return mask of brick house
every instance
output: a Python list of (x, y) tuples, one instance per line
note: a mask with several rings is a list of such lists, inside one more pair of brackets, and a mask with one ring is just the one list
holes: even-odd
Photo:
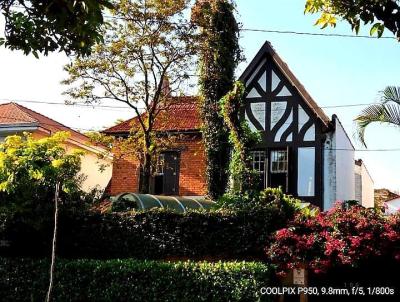
[[(246, 85), (245, 107), (241, 117), (247, 120), (251, 129), (260, 133), (262, 141), (252, 151), (253, 167), (260, 175), (259, 185), (260, 189), (280, 186), (287, 193), (325, 209), (330, 208), (336, 200), (354, 200), (356, 195), (354, 149), (350, 139), (336, 115), (329, 118), (317, 104), (269, 43), (266, 42), (239, 78)], [(201, 121), (196, 97), (186, 97), (169, 108), (165, 114), (169, 117), (168, 122), (156, 123), (155, 130), (182, 133), (184, 138), (179, 143), (179, 147), (163, 154), (164, 166), (153, 181), (153, 194), (177, 195), (205, 195), (205, 159), (201, 133)], [(139, 164), (132, 159), (126, 159), (114, 162), (111, 193), (116, 194), (124, 192), (138, 192)], [(106, 130), (105, 133), (117, 136), (126, 136), (135, 120), (134, 118)], [(359, 183), (366, 183), (359, 179)]]
[[(201, 126), (201, 120), (198, 108), (198, 98), (194, 97), (179, 97), (179, 101), (172, 100), (172, 104), (167, 110), (162, 112), (163, 118), (159, 117), (158, 121), (162, 120), (162, 123), (155, 121), (154, 130), (160, 132), (179, 133), (179, 139), (174, 149), (163, 153), (160, 161), (164, 164), (152, 179), (152, 193), (157, 194), (191, 196), (198, 196), (205, 195), (205, 160), (204, 147), (200, 130)], [(140, 171), (139, 162), (132, 157), (116, 156), (113, 166), (113, 176), (111, 181), (110, 192), (114, 195), (125, 192), (137, 192), (139, 188), (139, 179)], [(117, 137), (124, 137), (128, 136), (133, 124), (137, 120), (133, 118), (108, 129), (103, 132)]]

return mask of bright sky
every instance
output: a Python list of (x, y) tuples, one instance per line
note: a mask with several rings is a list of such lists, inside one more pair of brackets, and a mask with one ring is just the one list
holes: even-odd
[[(373, 39), (326, 37), (250, 32), (242, 32), (241, 43), (248, 63), (265, 41), (269, 40), (294, 73), (321, 107), (375, 102), (379, 90), (388, 85), (400, 85), (400, 44), (392, 39)], [(11, 52), (0, 47), (0, 102), (26, 100), (62, 103), (67, 98), (61, 94), (66, 89), (59, 82), (66, 77), (62, 67), (70, 60), (63, 54), (52, 54), (38, 60), (31, 56), (27, 57), (16, 51)], [(304, 15), (303, 11), (305, 0), (287, 0), (273, 1), (237, 0), (238, 5), (239, 19), (244, 28), (323, 33), (351, 34), (350, 26), (346, 23), (339, 24), (336, 29), (321, 30), (313, 26), (316, 16)], [(21, 102), (21, 104), (48, 116), (68, 126), (83, 129), (99, 129), (113, 125), (117, 119), (128, 119), (134, 114), (128, 110), (96, 108), (86, 108), (57, 105), (49, 105)], [(375, 182), (377, 188), (385, 187), (400, 191), (400, 151), (382, 152), (366, 151), (357, 152), (356, 156), (363, 159)], [(370, 150), (400, 148), (400, 133), (399, 129), (382, 125), (368, 127), (366, 138)], [(335, 113), (343, 123), (348, 133), (352, 138), (355, 131), (353, 120), (364, 106), (357, 107), (325, 108), (325, 112), (330, 116)], [(247, 63), (242, 63), (238, 71), (238, 76), (245, 67)], [(354, 142), (357, 149), (361, 148), (360, 144)], [(0, 19), (0, 28), (4, 27)]]

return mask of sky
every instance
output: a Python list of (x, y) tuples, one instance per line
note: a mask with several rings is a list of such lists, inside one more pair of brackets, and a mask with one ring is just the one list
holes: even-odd
[[(376, 101), (379, 92), (389, 85), (400, 85), (400, 43), (392, 39), (374, 39), (327, 37), (242, 31), (240, 43), (247, 61), (240, 64), (237, 73), (238, 77), (266, 40), (270, 41), (278, 53), (316, 101), (329, 116), (337, 114), (358, 151), (364, 149), (354, 137), (355, 129), (354, 119), (365, 106), (326, 108), (325, 107), (372, 103)], [(62, 105), (67, 98), (62, 94), (67, 88), (59, 83), (67, 77), (62, 67), (70, 60), (63, 54), (57, 53), (37, 59), (32, 56), (26, 56), (18, 51), (10, 51), (0, 47), (0, 103), (11, 101), (17, 102), (52, 118), (66, 125), (83, 131), (100, 129), (113, 125), (117, 119), (127, 119), (135, 115), (128, 109), (86, 108)], [(317, 15), (303, 15), (305, 0), (237, 0), (238, 19), (244, 29), (258, 29), (321, 33), (352, 34), (350, 26), (345, 22), (340, 22), (336, 28), (322, 30), (314, 26)], [(400, 149), (400, 128), (391, 127), (386, 125), (370, 125), (365, 133), (368, 149), (356, 152), (356, 157), (364, 160), (377, 188), (387, 188), (400, 192), (400, 151), (373, 151), (377, 149)], [(41, 101), (58, 103), (59, 105), (41, 104), (21, 101)], [(110, 102), (105, 105), (122, 106), (114, 102)], [(368, 28), (364, 28), (361, 34), (368, 34)], [(4, 28), (4, 22), (0, 18), (0, 28)]]

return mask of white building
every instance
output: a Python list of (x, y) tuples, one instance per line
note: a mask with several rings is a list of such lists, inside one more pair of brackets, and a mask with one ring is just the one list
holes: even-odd
[(360, 159), (355, 161), (355, 169), (354, 173), (355, 177), (355, 200), (357, 200), (365, 207), (374, 207), (374, 184), (373, 180), (368, 171), (363, 161)]

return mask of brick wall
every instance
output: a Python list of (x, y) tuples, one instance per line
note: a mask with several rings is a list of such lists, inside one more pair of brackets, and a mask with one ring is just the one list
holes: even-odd
[[(205, 195), (206, 191), (205, 178), (205, 159), (204, 146), (201, 138), (198, 134), (194, 136), (187, 136), (179, 142), (177, 147), (180, 151), (179, 191), (179, 195), (184, 196), (194, 196)], [(139, 184), (139, 163), (133, 158), (117, 156), (113, 164), (113, 174), (111, 182), (110, 191), (111, 195), (116, 195), (125, 192), (138, 192)]]
[(183, 196), (193, 196), (204, 195), (206, 194), (205, 173), (206, 164), (205, 159), (205, 152), (203, 142), (198, 136), (197, 138), (192, 138), (186, 141), (181, 143), (182, 151), (181, 150), (180, 164), (179, 187), (179, 194)]

